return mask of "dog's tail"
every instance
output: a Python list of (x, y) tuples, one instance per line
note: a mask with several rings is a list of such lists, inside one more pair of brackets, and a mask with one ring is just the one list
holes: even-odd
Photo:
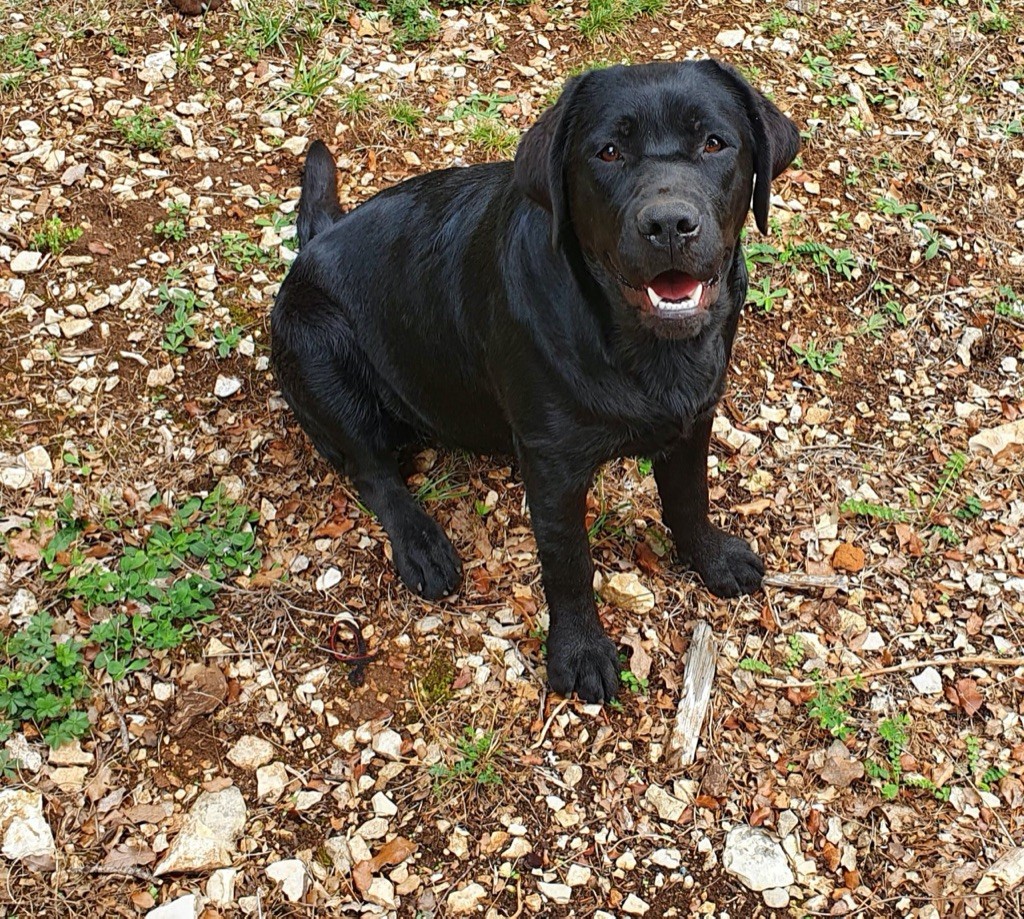
[(336, 183), (336, 165), (326, 145), (317, 139), (310, 145), (305, 162), (296, 224), (300, 248), (305, 246), (315, 235), (329, 228), (342, 214), (338, 198)]

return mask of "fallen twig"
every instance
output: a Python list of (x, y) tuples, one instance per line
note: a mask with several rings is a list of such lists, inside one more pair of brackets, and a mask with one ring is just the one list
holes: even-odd
[(960, 658), (932, 659), (911, 662), (863, 671), (857, 673), (819, 679), (791, 682), (772, 679), (761, 679), (757, 683), (772, 688), (811, 688), (821, 685), (830, 685), (844, 680), (859, 679), (867, 679), (886, 674), (922, 669), (929, 666), (938, 667), (952, 665), (961, 667), (970, 666), (1024, 667), (1024, 658), (1004, 658), (985, 656), (973, 656)]
[(697, 623), (685, 661), (684, 685), (669, 743), (670, 755), (679, 767), (693, 764), (700, 736), (700, 732), (709, 706), (716, 665), (717, 646), (710, 626), (704, 621)]
[(136, 866), (109, 866), (99, 865), (89, 869), (89, 874), (100, 875), (114, 875), (130, 877), (151, 884), (156, 882), (154, 875), (149, 871), (143, 868)]
[(809, 588), (818, 589), (836, 589), (849, 592), (849, 579), (843, 575), (820, 575), (796, 573), (780, 573), (765, 574), (762, 581), (764, 585), (796, 590)]

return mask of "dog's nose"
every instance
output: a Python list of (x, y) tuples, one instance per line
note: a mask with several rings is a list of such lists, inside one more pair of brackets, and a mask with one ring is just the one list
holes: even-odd
[(642, 208), (636, 217), (639, 233), (657, 247), (666, 249), (672, 245), (678, 245), (688, 239), (696, 236), (699, 230), (699, 216), (696, 209), (686, 202), (676, 200), (653, 203)]

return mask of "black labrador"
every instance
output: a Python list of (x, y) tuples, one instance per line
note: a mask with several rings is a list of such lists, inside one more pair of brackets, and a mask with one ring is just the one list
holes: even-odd
[(748, 209), (766, 232), (771, 182), (796, 156), (800, 137), (792, 122), (727, 64), (705, 61), (614, 67), (577, 76), (522, 139), (514, 161), (442, 170), (403, 181), (344, 215), (339, 208), (334, 163), (325, 145), (315, 141), (308, 152), (297, 219), (300, 252), (281, 288), (272, 313), (273, 364), (283, 395), (319, 452), (348, 477), (389, 535), (396, 570), (407, 586), (429, 599), (450, 595), (461, 581), (461, 562), (443, 530), (414, 500), (398, 470), (396, 448), (424, 437), (477, 452), (514, 453), (524, 480), (550, 614), (547, 679), (556, 691), (594, 702), (616, 696), (619, 670), (616, 646), (605, 634), (595, 608), (585, 511), (587, 490), (599, 465), (621, 455), (650, 455), (667, 523), (681, 559), (719, 597), (757, 590), (764, 566), (746, 542), (709, 523), (706, 465), (714, 409), (719, 400), (748, 280), (739, 239)]

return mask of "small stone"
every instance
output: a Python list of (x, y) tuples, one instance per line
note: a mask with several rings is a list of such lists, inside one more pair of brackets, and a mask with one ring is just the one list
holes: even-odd
[(671, 849), (663, 848), (654, 851), (650, 857), (651, 863), (660, 867), (673, 871), (679, 868), (681, 864), (681, 854), (679, 850), (672, 848)]
[(733, 828), (728, 834), (722, 859), (723, 867), (750, 890), (761, 891), (771, 888), (788, 887), (796, 881), (782, 847), (761, 828), (740, 825)]
[(25, 588), (18, 588), (7, 607), (7, 613), (13, 621), (26, 625), (28, 621), (38, 610), (38, 600), (32, 592)]
[(31, 868), (42, 871), (53, 870), (56, 851), (53, 835), (43, 813), (43, 801), (41, 793), (23, 789), (10, 788), (0, 791), (0, 834), (2, 838), (2, 853), (8, 860), (23, 861)]
[(237, 842), (243, 830), (247, 817), (245, 802), (239, 789), (233, 785), (216, 792), (203, 792), (196, 800), (165, 858), (154, 870), (154, 875), (194, 871), (203, 872), (218, 868), (230, 866), (236, 853)]
[(91, 766), (95, 760), (94, 754), (82, 749), (80, 740), (74, 740), (50, 751), (48, 762), (59, 766)]
[(26, 250), (18, 253), (10, 263), (11, 271), (17, 274), (23, 274), (32, 273), (38, 270), (44, 255), (40, 252), (30, 250)]
[(270, 762), (274, 754), (274, 746), (269, 742), (261, 738), (251, 735), (243, 735), (235, 744), (227, 755), (228, 760), (238, 768), (254, 770)]
[(196, 919), (198, 908), (197, 897), (193, 894), (188, 894), (164, 904), (146, 913), (146, 919)]
[(241, 382), (238, 378), (221, 375), (219, 375), (216, 380), (214, 388), (214, 395), (220, 398), (227, 398), (238, 392), (241, 387)]
[(655, 597), (649, 588), (645, 586), (635, 572), (618, 572), (608, 579), (601, 592), (602, 597), (608, 602), (620, 608), (633, 613), (644, 614), (650, 612), (655, 607)]
[(684, 802), (671, 795), (658, 785), (651, 784), (645, 792), (645, 800), (653, 806), (661, 819), (673, 822), (678, 822), (686, 809)]
[(161, 367), (151, 369), (147, 375), (146, 386), (152, 388), (159, 387), (168, 385), (174, 381), (175, 373), (173, 366), (169, 364)]
[(209, 901), (215, 906), (221, 908), (227, 908), (233, 905), (235, 896), (235, 887), (238, 871), (234, 868), (224, 868), (213, 871), (206, 885), (206, 894)]
[(298, 158), (305, 152), (309, 142), (305, 137), (298, 136), (294, 136), (287, 139), (281, 143), (280, 147)]
[(69, 766), (53, 769), (50, 775), (51, 780), (57, 787), (66, 792), (80, 791), (84, 786), (88, 771), (87, 767), (81, 766)]
[(401, 760), (401, 738), (399, 734), (393, 730), (387, 729), (374, 736), (371, 744), (373, 751), (389, 759), (396, 761)]
[(720, 31), (716, 36), (715, 41), (720, 47), (731, 48), (736, 47), (742, 43), (746, 35), (744, 29), (731, 29)]
[(421, 160), (415, 152), (411, 151), (405, 151), (403, 154), (403, 158), (406, 164), (410, 166), (417, 167), (421, 165)]
[(37, 745), (30, 744), (24, 734), (18, 733), (10, 737), (4, 744), (4, 748), (7, 752), (9, 760), (13, 763), (17, 763), (19, 769), (33, 774), (38, 773), (42, 766), (42, 753)]
[(273, 804), (280, 800), (289, 781), (287, 772), (283, 762), (278, 761), (266, 766), (261, 767), (256, 770), (257, 784), (257, 798), (262, 802)]
[(378, 792), (372, 798), (371, 803), (375, 814), (380, 817), (388, 817), (395, 816), (398, 812), (398, 808), (388, 796), (382, 792)]
[(389, 824), (386, 819), (379, 817), (374, 817), (362, 824), (357, 831), (360, 837), (366, 840), (371, 840), (380, 839), (387, 835), (389, 828)]
[(574, 887), (585, 886), (590, 880), (592, 875), (592, 871), (589, 867), (577, 864), (572, 864), (568, 869), (565, 880), (568, 887)]
[(763, 891), (762, 894), (765, 904), (769, 907), (775, 909), (784, 909), (789, 905), (790, 899), (788, 892), (783, 888), (770, 888)]
[(833, 552), (832, 563), (833, 567), (837, 570), (853, 573), (860, 572), (865, 566), (865, 554), (862, 549), (850, 543), (843, 543)]
[(630, 893), (622, 903), (622, 908), (623, 912), (633, 915), (643, 915), (647, 913), (650, 907), (648, 903), (635, 895)]
[(303, 898), (308, 886), (308, 877), (305, 866), (301, 860), (293, 858), (277, 861), (268, 865), (266, 871), (268, 878), (280, 884), (282, 891), (287, 899), (292, 902), (297, 902)]
[(569, 903), (572, 896), (572, 888), (565, 884), (555, 883), (538, 882), (537, 887), (541, 894), (557, 904), (565, 904)]
[(615, 860), (616, 867), (624, 871), (631, 871), (635, 869), (637, 864), (637, 860), (635, 854), (631, 849), (628, 849)]
[(294, 806), (296, 811), (302, 812), (310, 810), (320, 804), (324, 797), (324, 793), (320, 791), (310, 790), (304, 790), (297, 793), (294, 798)]
[(776, 830), (780, 838), (785, 838), (796, 828), (799, 822), (798, 818), (792, 810), (787, 810), (780, 813), (777, 820)]
[(429, 615), (423, 617), (415, 622), (414, 629), (419, 635), (426, 635), (437, 631), (442, 626), (442, 620), (439, 616), (433, 615)]
[(475, 912), (477, 907), (487, 896), (487, 892), (483, 886), (474, 882), (465, 887), (450, 893), (446, 901), (449, 912), (453, 914), (465, 914)]
[(916, 675), (911, 678), (911, 682), (920, 694), (927, 695), (941, 695), (943, 690), (942, 678), (938, 671), (933, 667), (928, 667)]
[(61, 181), (62, 185), (67, 186), (73, 185), (79, 181), (85, 176), (88, 164), (81, 163), (68, 167), (61, 176)]
[(341, 582), (342, 578), (341, 572), (335, 567), (330, 567), (323, 572), (317, 577), (315, 585), (317, 590), (324, 591), (329, 590)]
[(571, 788), (575, 788), (583, 777), (583, 770), (578, 764), (573, 763), (565, 768), (563, 775), (563, 781)]
[(368, 902), (390, 909), (396, 909), (398, 905), (395, 894), (394, 884), (386, 878), (379, 876), (375, 876), (365, 894)]
[(324, 848), (333, 865), (336, 872), (342, 875), (348, 875), (352, 869), (352, 858), (347, 840), (339, 835), (325, 840)]

